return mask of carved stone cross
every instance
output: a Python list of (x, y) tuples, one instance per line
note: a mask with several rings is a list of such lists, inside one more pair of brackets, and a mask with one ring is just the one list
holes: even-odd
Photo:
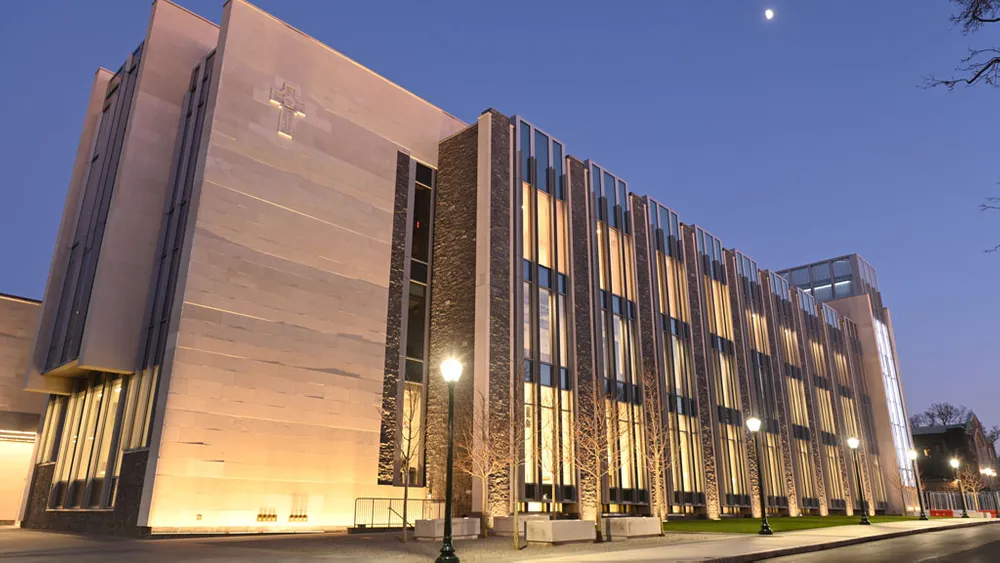
[(279, 110), (278, 135), (291, 139), (294, 128), (294, 117), (304, 117), (304, 103), (300, 101), (296, 87), (285, 82), (280, 89), (272, 87), (270, 98), (270, 102), (278, 106)]

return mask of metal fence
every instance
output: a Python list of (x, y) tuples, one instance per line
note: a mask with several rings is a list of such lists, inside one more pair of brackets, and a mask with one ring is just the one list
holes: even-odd
[[(374, 528), (379, 529), (403, 527), (403, 510), (404, 502), (402, 498), (357, 498), (355, 502), (354, 523), (354, 528)], [(415, 521), (421, 519), (435, 519), (442, 518), (444, 513), (444, 504), (443, 500), (418, 499), (408, 499), (406, 503), (407, 513), (407, 525), (412, 526)]]
[[(958, 492), (929, 491), (924, 493), (927, 510), (962, 510), (961, 496)], [(977, 493), (965, 493), (965, 498), (967, 510), (978, 511), (995, 511), (1000, 510), (1000, 492), (994, 491), (985, 491)]]

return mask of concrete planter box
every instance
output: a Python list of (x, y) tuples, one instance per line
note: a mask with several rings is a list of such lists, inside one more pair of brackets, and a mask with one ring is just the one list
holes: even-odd
[[(444, 532), (444, 519), (435, 519), (431, 520), (416, 520), (414, 530), (414, 536), (417, 540), (424, 541), (439, 541), (443, 540)], [(452, 535), (453, 539), (473, 539), (479, 536), (480, 518), (452, 518)]]
[(593, 542), (596, 538), (596, 533), (594, 522), (589, 520), (533, 520), (526, 523), (526, 538), (528, 543), (548, 544), (553, 545), (576, 542)]
[[(502, 517), (494, 517), (494, 525), (493, 530), (496, 535), (501, 536), (513, 536), (514, 530), (513, 516), (504, 516)], [(547, 521), (551, 518), (546, 514), (518, 514), (518, 520), (521, 535), (526, 535), (526, 530), (527, 522), (532, 521)]]
[(662, 524), (658, 518), (652, 517), (616, 517), (604, 519), (607, 534), (606, 539), (611, 539), (612, 541), (656, 536), (662, 535)]

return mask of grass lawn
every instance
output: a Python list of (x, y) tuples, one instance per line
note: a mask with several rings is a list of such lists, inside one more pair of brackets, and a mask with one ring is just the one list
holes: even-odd
[[(717, 521), (707, 520), (669, 520), (664, 525), (664, 532), (708, 532), (731, 533), (757, 533), (760, 528), (760, 520), (753, 518), (730, 518)], [(855, 525), (859, 522), (860, 516), (806, 516), (793, 518), (787, 517), (778, 517), (768, 518), (772, 531), (777, 532), (848, 525)], [(869, 518), (874, 523), (912, 520), (917, 517), (906, 516), (874, 516)]]

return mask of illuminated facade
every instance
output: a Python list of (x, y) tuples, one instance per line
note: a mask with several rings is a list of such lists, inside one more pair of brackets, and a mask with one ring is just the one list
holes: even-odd
[[(489, 110), (467, 125), (241, 0), (227, 2), (221, 27), (157, 0), (147, 36), (117, 73), (97, 72), (27, 372), (26, 389), (50, 395), (21, 520), (28, 527), (123, 534), (331, 529), (353, 526), (357, 500), (400, 498), (405, 484), (414, 500), (443, 495), (448, 391), (435, 366), (454, 355), (466, 369), (455, 388), (458, 452), (486, 448), (508, 452), (511, 465), (486, 479), (456, 474), (455, 498), (459, 513), (507, 514), (516, 501), (524, 510), (593, 516), (596, 512), (646, 514), (660, 498), (672, 514), (714, 518), (755, 514), (851, 513), (860, 505), (844, 436), (862, 437), (865, 492), (873, 510), (896, 512), (885, 484), (909, 435), (881, 431), (882, 415), (896, 422), (902, 395), (871, 394), (874, 384), (898, 380), (887, 313), (857, 314), (802, 289), (650, 198), (633, 194), (624, 178), (591, 160), (573, 158), (564, 143), (523, 118)], [(662, 429), (670, 442), (658, 466), (649, 441)], [(744, 424), (751, 415), (763, 419), (759, 453)], [(757, 501), (758, 474), (764, 475), (766, 508)], [(478, 423), (492, 429), (488, 440), (468, 432)]]

